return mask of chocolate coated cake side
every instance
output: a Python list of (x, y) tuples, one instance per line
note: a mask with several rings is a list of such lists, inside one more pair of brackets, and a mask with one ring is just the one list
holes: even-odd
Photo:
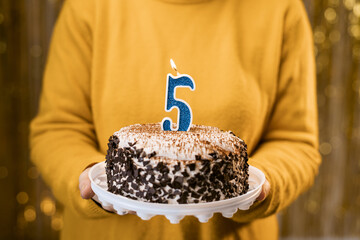
[[(149, 143), (145, 144), (138, 136), (134, 137), (134, 128), (130, 127), (127, 131), (132, 133), (132, 137), (126, 136), (131, 141), (124, 143), (123, 139), (119, 139), (120, 134), (115, 134), (109, 138), (108, 149), (106, 159), (106, 170), (108, 189), (110, 192), (134, 199), (148, 202), (163, 203), (191, 203), (208, 202), (226, 199), (238, 196), (247, 192), (248, 188), (248, 157), (246, 144), (240, 139), (235, 139), (235, 144), (231, 144), (234, 148), (234, 152), (216, 147), (207, 148), (208, 142), (203, 139), (200, 141), (194, 140), (196, 145), (200, 143), (199, 148), (204, 149), (195, 153), (194, 159), (184, 160), (175, 159), (171, 154), (164, 156), (164, 150), (160, 147), (154, 147), (155, 151), (149, 151)], [(213, 134), (225, 134), (234, 135), (230, 132), (224, 132), (220, 130)], [(148, 125), (137, 125), (136, 129), (142, 126), (146, 129), (150, 126)], [(229, 136), (232, 138), (238, 138), (235, 136)], [(157, 155), (160, 151), (161, 156)], [(194, 127), (193, 131), (197, 131)]]

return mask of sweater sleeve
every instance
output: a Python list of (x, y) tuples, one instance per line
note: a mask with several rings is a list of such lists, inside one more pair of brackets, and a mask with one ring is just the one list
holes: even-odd
[(78, 185), (79, 176), (86, 166), (93, 162), (104, 161), (105, 155), (99, 152), (92, 118), (90, 94), (91, 62), (92, 56), (91, 43), (92, 39), (90, 26), (86, 21), (92, 18), (86, 6), (76, 7), (78, 0), (69, 0), (65, 2), (55, 28), (44, 75), (42, 92), (40, 102), (39, 113), (32, 122), (30, 128), (31, 158), (40, 171), (44, 180), (51, 188), (56, 198), (63, 204), (80, 215), (88, 217), (101, 217), (110, 215), (90, 200), (83, 200), (80, 196)]
[(262, 203), (256, 203), (247, 211), (239, 211), (233, 216), (234, 221), (245, 222), (271, 215), (278, 212), (286, 207), (312, 185), (320, 164), (321, 160), (318, 150), (318, 124), (317, 117), (315, 68), (312, 35), (306, 12), (301, 2), (297, 0), (291, 0), (292, 6), (288, 10), (284, 20), (283, 42), (278, 81), (276, 100), (266, 129), (260, 143), (254, 153), (250, 157), (249, 164), (261, 169), (272, 186), (269, 196)]

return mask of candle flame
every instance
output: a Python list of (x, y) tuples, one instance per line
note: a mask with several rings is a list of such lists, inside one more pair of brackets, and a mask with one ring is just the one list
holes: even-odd
[(174, 62), (173, 59), (170, 59), (170, 63), (172, 68), (177, 72), (177, 75), (180, 75)]

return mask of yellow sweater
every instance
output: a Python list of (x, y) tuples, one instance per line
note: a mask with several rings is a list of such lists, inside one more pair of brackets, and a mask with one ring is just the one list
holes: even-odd
[[(31, 145), (32, 159), (60, 202), (65, 206), (62, 239), (240, 239), (276, 239), (278, 232), (275, 214), (292, 202), (312, 184), (320, 163), (318, 150), (314, 60), (311, 33), (305, 10), (300, 0), (202, 0), (67, 0), (55, 28), (45, 73), (39, 113), (31, 124)], [(271, 193), (265, 201), (255, 204), (250, 210), (237, 212), (231, 220), (217, 214), (207, 223), (200, 223), (193, 217), (187, 217), (178, 224), (171, 224), (162, 215), (145, 222), (135, 215), (120, 216), (106, 212), (91, 201), (81, 199), (78, 188), (78, 178), (84, 167), (93, 162), (104, 161), (109, 136), (115, 131), (127, 125), (138, 123), (159, 122), (167, 115), (176, 121), (177, 110), (167, 114), (164, 110), (166, 75), (172, 71), (169, 65), (169, 58), (175, 59), (179, 72), (191, 75), (196, 83), (196, 92), (178, 88), (177, 97), (189, 103), (193, 112), (193, 123), (218, 127), (224, 130), (231, 130), (247, 142), (250, 156), (249, 164), (262, 169), (271, 185)]]

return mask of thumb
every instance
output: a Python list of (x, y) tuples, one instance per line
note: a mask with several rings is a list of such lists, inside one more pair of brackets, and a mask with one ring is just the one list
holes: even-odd
[(265, 200), (268, 195), (269, 195), (271, 187), (269, 182), (267, 181), (269, 180), (265, 180), (264, 184), (263, 184), (261, 193), (260, 194), (257, 198), (256, 201), (260, 201), (258, 202)]
[(89, 173), (90, 168), (85, 169), (80, 175), (79, 180), (79, 186), (80, 194), (83, 199), (89, 199), (93, 197), (95, 195), (91, 188), (91, 182), (88, 176), (88, 171)]

